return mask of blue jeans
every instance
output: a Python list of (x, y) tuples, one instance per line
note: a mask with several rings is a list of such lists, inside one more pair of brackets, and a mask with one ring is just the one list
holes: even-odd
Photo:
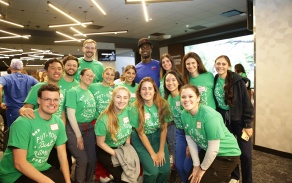
[(176, 154), (175, 156), (176, 148), (176, 127), (174, 123), (172, 121), (171, 123), (168, 127), (167, 136), (167, 142), (169, 146), (169, 154), (172, 155), (174, 164), (175, 164), (175, 160)]
[(16, 108), (8, 107), (7, 111), (6, 109), (6, 114), (7, 126), (10, 127), (15, 120), (19, 117), (19, 113), (18, 112), (20, 108)]
[(176, 132), (176, 156), (175, 161), (176, 169), (182, 182), (186, 183), (188, 178), (188, 174), (192, 168), (193, 167), (193, 163), (191, 157), (186, 157), (186, 150), (187, 144), (184, 132), (180, 129), (177, 129)]

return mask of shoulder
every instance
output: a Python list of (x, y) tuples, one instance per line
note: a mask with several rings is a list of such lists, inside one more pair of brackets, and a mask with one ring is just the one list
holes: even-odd
[(159, 65), (160, 67), (160, 62), (158, 60), (152, 59), (152, 62), (150, 62), (154, 65)]

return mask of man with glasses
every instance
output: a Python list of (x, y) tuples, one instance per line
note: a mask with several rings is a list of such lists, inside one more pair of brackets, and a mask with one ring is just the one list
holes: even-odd
[[(11, 182), (19, 183), (36, 182), (50, 182), (67, 183), (71, 182), (67, 158), (65, 145), (67, 138), (64, 125), (61, 119), (53, 114), (58, 110), (60, 99), (60, 92), (57, 86), (50, 84), (46, 84), (41, 86), (37, 93), (37, 101), (39, 108), (33, 111), (35, 118), (31, 119), (24, 117), (20, 117), (12, 124), (7, 148), (0, 163), (0, 182), (6, 183)], [(49, 155), (54, 146), (56, 147), (58, 154), (58, 158), (60, 162), (61, 170), (50, 166), (47, 161)]]
[(135, 67), (137, 72), (136, 71), (136, 75), (135, 82), (138, 83), (145, 77), (151, 77), (155, 82), (158, 88), (159, 88), (160, 84), (160, 66), (159, 61), (151, 58), (151, 55), (153, 46), (149, 39), (145, 38), (141, 38), (138, 42), (139, 53), (141, 56), (141, 62), (136, 65)]
[(84, 40), (82, 50), (84, 54), (84, 57), (82, 57), (78, 58), (79, 63), (79, 67), (77, 73), (75, 73), (74, 78), (78, 81), (80, 81), (80, 72), (85, 68), (89, 68), (94, 72), (95, 76), (93, 83), (100, 82), (102, 81), (102, 74), (104, 70), (104, 67), (102, 63), (96, 60), (94, 60), (94, 57), (96, 53), (96, 43), (95, 41), (91, 39)]

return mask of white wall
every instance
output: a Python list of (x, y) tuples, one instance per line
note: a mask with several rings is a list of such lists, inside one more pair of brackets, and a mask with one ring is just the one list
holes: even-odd
[(123, 74), (123, 70), (122, 69), (126, 67), (128, 65), (135, 65), (135, 58), (133, 57), (121, 57), (117, 56), (116, 59), (115, 66), (116, 70), (120, 72), (120, 74)]
[(256, 70), (256, 122), (255, 146), (256, 145), (284, 152), (292, 153), (292, 85), (292, 71), (291, 73), (292, 63), (291, 59), (292, 57), (292, 13), (291, 9), (292, 5), (292, 0), (255, 0), (255, 20), (256, 26), (255, 33), (256, 39), (255, 46), (256, 50), (255, 54)]

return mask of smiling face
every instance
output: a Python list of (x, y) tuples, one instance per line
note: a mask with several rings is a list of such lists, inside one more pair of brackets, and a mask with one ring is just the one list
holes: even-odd
[(84, 84), (85, 86), (89, 86), (92, 82), (95, 76), (92, 70), (88, 69), (90, 70), (86, 70), (83, 74), (84, 75), (80, 75), (80, 83)]
[(64, 72), (67, 74), (65, 75), (72, 76), (76, 73), (78, 68), (78, 64), (76, 60), (67, 60), (66, 64), (64, 66)]
[(103, 73), (102, 78), (103, 76), (103, 83), (106, 85), (110, 85), (114, 80), (115, 75), (115, 71), (112, 69), (106, 69)]
[(53, 63), (49, 64), (48, 68), (46, 72), (47, 72), (48, 81), (57, 82), (59, 81), (62, 76), (63, 68), (62, 70), (62, 65), (60, 63), (56, 62), (51, 62)]
[(132, 83), (136, 76), (136, 73), (134, 69), (128, 69), (128, 70), (124, 72), (125, 82), (128, 83)]
[(186, 65), (186, 69), (187, 69), (189, 73), (193, 75), (194, 74), (198, 74), (198, 65), (197, 61), (193, 58), (188, 58), (185, 63)]
[(223, 57), (218, 58), (215, 62), (215, 68), (218, 74), (221, 78), (225, 78), (227, 74), (228, 69), (232, 66), (228, 63), (228, 61)]
[(42, 91), (42, 95), (40, 99), (39, 97), (37, 101), (39, 105), (39, 110), (38, 108), (39, 113), (43, 118), (47, 118), (47, 117), (52, 115), (53, 114), (58, 110), (59, 106), (59, 92), (55, 91)]
[(151, 56), (152, 49), (151, 45), (147, 44), (144, 44), (140, 46), (139, 51), (140, 54), (143, 59), (150, 58)]
[(145, 103), (145, 104), (152, 105), (155, 92), (155, 91), (154, 87), (152, 83), (148, 81), (144, 81), (146, 82), (143, 82), (140, 90), (140, 94)]
[(168, 59), (170, 58), (165, 57), (160, 61), (162, 62), (162, 66), (165, 71), (167, 71), (171, 70), (172, 66), (172, 64), (170, 60)]
[(183, 88), (181, 92), (181, 102), (184, 109), (188, 111), (193, 115), (195, 114), (198, 109), (200, 98), (200, 96), (196, 94), (196, 92), (191, 88)]
[(128, 106), (129, 102), (130, 95), (128, 90), (124, 89), (119, 89), (113, 98), (114, 102), (113, 100), (114, 104), (115, 112), (118, 114), (124, 109)]
[(96, 52), (96, 47), (94, 43), (86, 43), (82, 48), (82, 50), (84, 54), (84, 59), (87, 60), (92, 60)]
[(175, 91), (178, 91), (179, 84), (176, 78), (173, 74), (167, 74), (167, 76), (165, 78), (165, 86), (171, 93)]

